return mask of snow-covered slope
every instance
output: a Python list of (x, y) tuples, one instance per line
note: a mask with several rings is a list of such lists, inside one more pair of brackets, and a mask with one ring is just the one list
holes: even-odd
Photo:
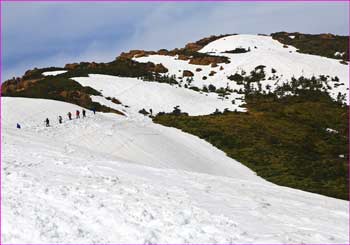
[[(177, 57), (162, 55), (151, 55), (144, 57), (134, 58), (134, 60), (141, 62), (152, 62), (157, 64), (161, 63), (169, 70), (168, 73), (177, 77), (181, 77), (183, 70), (193, 71), (194, 75), (192, 84), (200, 88), (204, 85), (214, 84), (217, 87), (225, 87), (228, 83), (230, 88), (238, 90), (244, 86), (240, 85), (233, 81), (230, 81), (227, 77), (236, 73), (241, 74), (243, 70), (248, 74), (258, 66), (265, 65), (266, 80), (261, 81), (262, 86), (262, 90), (267, 91), (272, 90), (283, 83), (290, 81), (292, 77), (298, 78), (302, 76), (309, 78), (313, 76), (317, 77), (321, 75), (329, 76), (327, 84), (330, 88), (330, 94), (333, 98), (337, 98), (338, 93), (345, 94), (349, 93), (349, 65), (340, 64), (339, 60), (312, 55), (304, 54), (296, 52), (296, 48), (290, 46), (285, 47), (280, 43), (269, 36), (247, 35), (234, 35), (221, 38), (206, 45), (199, 52), (228, 57), (230, 61), (229, 65), (221, 63), (216, 67), (195, 65), (189, 64), (189, 61), (178, 60)], [(224, 52), (236, 49), (237, 48), (243, 48), (251, 51), (244, 53), (229, 54)], [(336, 75), (340, 80), (337, 82), (331, 81)], [(230, 100), (237, 96), (237, 92), (230, 95)], [(217, 72), (212, 76), (208, 76), (211, 71)], [(201, 68), (201, 71), (197, 72), (196, 68)], [(346, 96), (348, 104), (349, 103), (348, 96)], [(276, 71), (272, 73), (272, 68)], [(203, 80), (204, 75), (207, 79)]]
[[(90, 74), (89, 77), (77, 77), (72, 79), (84, 86), (89, 86), (101, 92), (106, 97), (114, 97), (121, 101), (125, 105), (130, 106), (135, 112), (144, 108), (147, 110), (152, 109), (153, 113), (164, 112), (172, 112), (175, 106), (177, 106), (183, 111), (188, 113), (191, 115), (204, 115), (213, 113), (218, 108), (221, 112), (226, 108), (231, 110), (244, 111), (246, 110), (238, 105), (242, 104), (238, 102), (233, 105), (232, 100), (225, 99), (225, 100), (220, 99), (216, 93), (200, 93), (192, 90), (156, 82), (147, 82), (134, 78), (120, 77), (94, 74)], [(121, 107), (110, 103), (98, 97), (93, 97), (93, 100), (117, 109)], [(233, 98), (238, 98), (242, 96), (231, 97)]]
[[(256, 176), (253, 172), (204, 141), (178, 130), (155, 125), (147, 118), (136, 114), (133, 108), (124, 108), (129, 117), (89, 112), (87, 118), (69, 121), (65, 120), (63, 124), (56, 123), (56, 117), (81, 108), (74, 105), (56, 101), (18, 98), (2, 98), (2, 243), (348, 243), (348, 202), (279, 186), (267, 182)], [(51, 119), (52, 127), (43, 127), (43, 121), (47, 116)], [(18, 121), (23, 127), (19, 130), (14, 127)]]
[[(93, 101), (124, 112), (125, 116), (101, 113), (94, 114), (88, 110), (87, 118), (68, 121), (66, 113), (83, 109), (72, 104), (49, 100), (20, 98), (2, 98), (2, 243), (235, 243), (348, 243), (348, 202), (275, 185), (263, 180), (252, 171), (203, 140), (176, 129), (154, 124), (151, 119), (140, 114), (138, 110), (145, 109), (154, 113), (173, 111), (175, 106), (192, 115), (205, 115), (223, 109), (244, 111), (244, 95), (238, 91), (245, 87), (226, 78), (235, 73), (249, 72), (261, 65), (265, 65), (266, 80), (261, 81), (264, 90), (272, 89), (293, 77), (328, 75), (331, 97), (336, 98), (338, 92), (348, 93), (348, 66), (340, 64), (338, 60), (297, 53), (294, 47), (285, 47), (270, 37), (249, 35), (234, 35), (219, 39), (208, 44), (199, 52), (225, 56), (230, 59), (230, 64), (220, 64), (216, 67), (197, 65), (170, 56), (152, 55), (134, 59), (140, 62), (162, 63), (169, 70), (167, 75), (175, 75), (181, 86), (106, 75), (91, 74), (87, 77), (71, 78), (85, 86), (89, 86), (101, 92), (102, 96), (91, 96)], [(201, 88), (213, 84), (217, 88), (228, 86), (235, 91), (221, 99), (217, 93), (197, 92), (185, 87), (185, 83)], [(239, 54), (225, 53), (236, 48), (244, 48), (251, 51)], [(194, 72), (193, 79), (181, 78), (185, 69)], [(45, 76), (55, 76), (67, 71), (43, 72)], [(45, 117), (50, 119), (51, 127), (44, 127)], [(58, 115), (65, 117), (63, 124), (58, 124)], [(112, 103), (113, 97), (123, 104)], [(16, 123), (20, 123), (23, 129), (16, 129)], [(336, 75), (340, 81), (331, 81)], [(212, 71), (217, 72), (212, 76), (208, 76)]]

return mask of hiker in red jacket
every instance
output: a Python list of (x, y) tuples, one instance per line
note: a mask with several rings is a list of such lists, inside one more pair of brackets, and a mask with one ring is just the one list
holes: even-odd
[(76, 117), (77, 119), (80, 118), (80, 111), (78, 110), (76, 110)]

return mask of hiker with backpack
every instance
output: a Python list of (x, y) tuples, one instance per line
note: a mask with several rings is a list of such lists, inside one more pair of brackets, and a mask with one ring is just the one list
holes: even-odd
[(46, 117), (45, 124), (46, 122), (46, 127), (49, 127), (50, 126), (49, 121), (48, 117), (47, 119)]
[(84, 108), (82, 111), (83, 118), (87, 117), (86, 116), (86, 112)]
[(59, 116), (58, 118), (59, 124), (62, 124), (62, 116)]
[(72, 121), (72, 113), (71, 112), (67, 112), (69, 113), (67, 114), (70, 121), (71, 119)]
[(76, 117), (77, 119), (80, 118), (80, 111), (78, 110), (76, 110)]

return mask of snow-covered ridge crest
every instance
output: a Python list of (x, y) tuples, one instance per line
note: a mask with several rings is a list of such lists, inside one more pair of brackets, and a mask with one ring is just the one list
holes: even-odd
[(255, 35), (243, 34), (238, 35), (234, 35), (221, 38), (210, 43), (201, 49), (199, 52), (206, 53), (219, 53), (231, 50), (238, 48), (242, 48), (254, 50), (255, 49), (272, 51), (275, 50), (288, 52), (290, 51), (294, 51), (298, 50), (294, 47), (283, 48), (283, 44), (275, 40), (270, 36)]

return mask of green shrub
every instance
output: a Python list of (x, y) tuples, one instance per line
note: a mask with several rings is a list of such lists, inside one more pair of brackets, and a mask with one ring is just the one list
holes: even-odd
[(211, 92), (215, 92), (216, 91), (216, 87), (214, 85), (210, 84), (209, 83), (208, 90)]
[(198, 92), (201, 90), (199, 88), (195, 86), (191, 86), (191, 87), (188, 88), (195, 91)]
[[(300, 53), (310, 54), (323, 56), (325, 57), (339, 59), (335, 54), (337, 52), (344, 53), (343, 60), (349, 61), (349, 36), (341, 36), (329, 34), (319, 34), (315, 35), (311, 34), (293, 33), (282, 32), (279, 32), (271, 34), (272, 38), (277, 40), (283, 44), (290, 45), (296, 47)], [(296, 37), (293, 39), (288, 37), (292, 35)]]
[(237, 73), (236, 73), (233, 75), (228, 76), (228, 79), (232, 81), (241, 82), (244, 80), (244, 77), (240, 75)]
[[(191, 116), (179, 115), (175, 118), (169, 114), (165, 114), (155, 117), (154, 122), (168, 126), (175, 127), (204, 139), (225, 152), (231, 157), (239, 161), (255, 171), (260, 176), (274, 183), (281, 185), (343, 199), (348, 200), (347, 176), (348, 170), (348, 119), (349, 107), (342, 106), (335, 102), (325, 92), (305, 90), (300, 92), (298, 96), (278, 97), (273, 94), (264, 95), (260, 94), (246, 95), (248, 113), (232, 112), (221, 112), (217, 110), (211, 115), (203, 116)], [(327, 132), (325, 128), (331, 128), (337, 130), (337, 134)], [(341, 155), (346, 155), (342, 159)]]

